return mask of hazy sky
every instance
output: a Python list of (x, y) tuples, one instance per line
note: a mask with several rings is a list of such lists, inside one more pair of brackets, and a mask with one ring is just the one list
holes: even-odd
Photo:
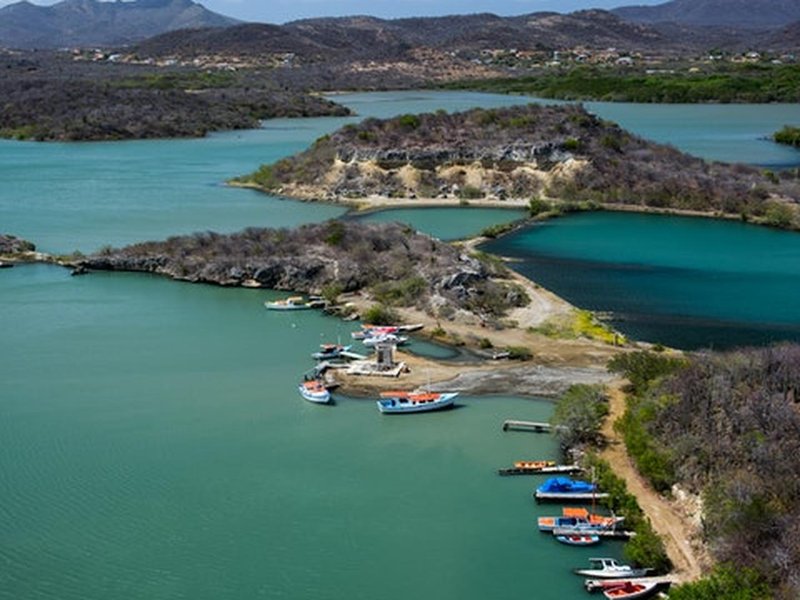
[[(662, 3), (666, 0), (455, 0), (207, 0), (200, 2), (211, 10), (244, 20), (277, 23), (313, 16), (333, 16), (365, 14), (388, 18), (399, 17), (490, 12), (501, 15), (514, 15), (540, 11), (568, 12), (585, 8), (610, 8), (623, 5), (644, 4), (652, 5)], [(33, 0), (34, 4), (46, 5), (53, 4), (58, 0)], [(11, 4), (17, 0), (0, 0), (0, 6)]]

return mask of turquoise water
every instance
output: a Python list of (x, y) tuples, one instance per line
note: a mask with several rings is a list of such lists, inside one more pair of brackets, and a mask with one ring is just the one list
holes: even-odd
[(514, 268), (581, 307), (614, 312), (613, 325), (636, 338), (685, 348), (718, 347), (764, 343), (784, 339), (800, 340), (800, 234), (739, 223), (695, 218), (618, 213), (585, 213), (531, 226), (483, 246), (484, 250), (519, 259)]
[[(507, 598), (574, 599), (586, 597), (570, 570), (596, 554), (619, 556), (619, 544), (586, 551), (560, 546), (534, 531), (535, 516), (554, 511), (531, 502), (536, 478), (498, 478), (493, 470), (516, 459), (554, 457), (556, 449), (550, 437), (500, 432), (504, 418), (547, 420), (552, 406), (545, 402), (507, 398), (463, 398), (461, 409), (418, 417), (381, 417), (371, 402), (338, 396), (333, 408), (303, 403), (294, 388), (318, 343), (346, 337), (352, 326), (313, 312), (278, 314), (264, 311), (262, 302), (279, 294), (183, 284), (142, 275), (98, 274), (75, 278), (54, 267), (30, 266), (0, 271), (0, 383), (0, 598), (10, 600), (268, 598)], [(341, 207), (293, 202), (220, 185), (224, 180), (306, 147), (315, 138), (353, 119), (270, 120), (262, 130), (220, 134), (204, 139), (68, 145), (0, 142), (0, 230), (20, 235), (53, 252), (83, 251), (198, 230), (228, 231), (247, 226), (288, 226), (342, 215)], [(528, 99), (476, 94), (424, 92), (341, 96), (363, 116), (514, 104)], [(720, 275), (739, 282), (729, 293), (756, 296), (763, 276), (780, 279), (780, 271), (739, 270), (736, 263), (762, 244), (741, 227), (725, 237), (730, 257)], [(434, 230), (474, 213), (422, 213), (414, 226)], [(631, 232), (632, 258), (656, 240), (655, 226)], [(787, 302), (762, 306), (764, 321), (793, 319)], [(761, 142), (751, 135), (737, 147), (746, 161), (759, 162)], [(691, 139), (717, 139), (712, 119), (691, 132)], [(629, 117), (646, 127), (653, 115), (631, 106)], [(685, 296), (666, 279), (660, 296)], [(771, 246), (762, 264), (771, 264), (783, 246)], [(714, 270), (716, 258), (702, 264), (700, 279)], [(691, 236), (678, 226), (673, 237), (680, 242)], [(688, 266), (706, 250), (683, 256)], [(659, 273), (671, 271), (651, 256)], [(619, 262), (612, 247), (604, 259)], [(596, 237), (587, 230), (573, 238)], [(784, 298), (797, 296), (790, 284)]]
[[(516, 459), (555, 456), (556, 446), (549, 436), (501, 432), (503, 418), (548, 419), (550, 403), (508, 398), (463, 398), (457, 410), (396, 418), (379, 415), (373, 401), (337, 397), (333, 408), (302, 402), (295, 386), (317, 343), (347, 334), (351, 326), (314, 312), (285, 314), (266, 312), (260, 302), (277, 294), (176, 283), (149, 276), (101, 273), (75, 279), (54, 267), (34, 266), (2, 272), (0, 327), (3, 333), (0, 470), (2, 496), (0, 598), (108, 599), (331, 598), (527, 598), (535, 585), (539, 599), (583, 598), (580, 581), (568, 571), (599, 551), (566, 548), (535, 531), (535, 516), (554, 510), (536, 506), (530, 496), (538, 478), (499, 478), (494, 470)], [(609, 542), (601, 552), (618, 555), (620, 545)]]
[(356, 215), (351, 217), (360, 221), (375, 222), (392, 222), (396, 221), (409, 224), (416, 229), (443, 240), (450, 241), (473, 237), (489, 225), (508, 223), (527, 217), (527, 210), (499, 208), (440, 208), (394, 209), (368, 213), (363, 215)]

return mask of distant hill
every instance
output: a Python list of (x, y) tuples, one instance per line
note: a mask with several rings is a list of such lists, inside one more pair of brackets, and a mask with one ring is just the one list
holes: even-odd
[(628, 21), (642, 23), (653, 23), (670, 22), (698, 26), (730, 27), (752, 29), (765, 29), (782, 27), (800, 19), (800, 1), (796, 0), (672, 0), (665, 3), (653, 6), (628, 6), (615, 9), (611, 12)]
[(627, 49), (680, 48), (680, 44), (647, 25), (627, 22), (606, 11), (592, 10), (565, 15), (554, 13), (537, 13), (514, 17), (501, 17), (491, 14), (458, 15), (443, 17), (387, 20), (370, 17), (353, 17), (310, 19), (291, 22), (281, 26), (261, 24), (243, 24), (222, 30), (216, 29), (171, 32), (146, 41), (137, 47), (137, 53), (145, 56), (188, 55), (216, 52), (255, 56), (265, 53), (291, 52), (307, 62), (362, 59), (382, 59), (401, 56), (411, 49), (423, 47), (458, 53), (464, 56), (474, 55), (483, 50), (515, 48), (519, 50), (551, 50), (579, 45), (600, 48), (613, 46)]
[(130, 44), (167, 31), (185, 28), (212, 27), (225, 27), (239, 23), (239, 21), (217, 14), (190, 0), (141, 0), (106, 2), (95, 0), (65, 0), (51, 6), (38, 6), (24, 0), (0, 9), (0, 46), (19, 49), (100, 46), (116, 46)]

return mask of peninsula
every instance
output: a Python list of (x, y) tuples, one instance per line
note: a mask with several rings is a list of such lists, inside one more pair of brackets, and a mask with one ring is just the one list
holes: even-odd
[[(344, 314), (356, 312), (369, 321), (397, 319), (423, 323), (428, 334), (445, 343), (483, 350), (487, 356), (498, 350), (523, 360), (535, 358), (537, 367), (521, 366), (515, 360), (489, 364), (483, 359), (466, 366), (460, 363), (444, 364), (410, 356), (403, 358), (413, 367), (403, 381), (407, 386), (446, 381), (449, 387), (474, 393), (503, 392), (555, 397), (574, 383), (596, 383), (610, 380), (605, 365), (626, 341), (595, 321), (588, 312), (579, 311), (561, 299), (508, 269), (496, 258), (472, 251), (468, 245), (444, 243), (400, 224), (382, 224), (353, 221), (330, 221), (291, 229), (249, 229), (233, 234), (202, 233), (102, 251), (71, 263), (82, 270), (146, 271), (184, 281), (229, 286), (259, 287), (322, 295)], [(349, 393), (370, 393), (382, 385), (397, 386), (396, 382), (346, 380), (342, 382)]]
[(537, 212), (623, 206), (643, 210), (674, 210), (716, 215), (725, 215), (786, 228), (797, 228), (800, 181), (793, 172), (772, 173), (745, 166), (703, 161), (665, 145), (649, 142), (593, 115), (580, 106), (550, 106), (532, 105), (492, 110), (476, 109), (464, 113), (405, 115), (387, 120), (369, 119), (320, 138), (307, 151), (260, 168), (257, 172), (231, 182), (301, 199), (338, 201), (361, 205), (393, 205), (400, 199), (414, 199), (414, 203), (450, 201), (530, 205)]

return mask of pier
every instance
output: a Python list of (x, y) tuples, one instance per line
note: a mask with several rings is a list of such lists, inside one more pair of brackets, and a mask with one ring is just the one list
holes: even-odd
[(552, 531), (554, 536), (565, 535), (563, 536), (579, 535), (583, 535), (587, 534), (596, 535), (602, 538), (617, 539), (622, 539), (626, 540), (637, 535), (632, 531), (610, 528), (610, 529), (570, 527), (564, 528), (557, 528)]
[(552, 429), (550, 423), (516, 420), (505, 420), (502, 427), (503, 431), (524, 431), (542, 433), (549, 433)]

